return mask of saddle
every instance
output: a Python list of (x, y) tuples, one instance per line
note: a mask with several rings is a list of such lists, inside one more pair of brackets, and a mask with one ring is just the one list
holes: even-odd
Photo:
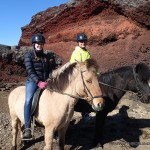
[(33, 118), (36, 108), (37, 108), (40, 97), (43, 91), (43, 89), (38, 88), (34, 94), (32, 102), (31, 111), (31, 115)]

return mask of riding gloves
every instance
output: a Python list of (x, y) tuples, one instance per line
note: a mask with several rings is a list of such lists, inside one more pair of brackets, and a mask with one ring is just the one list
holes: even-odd
[(47, 83), (42, 81), (39, 81), (38, 83), (38, 87), (42, 89), (44, 89), (45, 88)]

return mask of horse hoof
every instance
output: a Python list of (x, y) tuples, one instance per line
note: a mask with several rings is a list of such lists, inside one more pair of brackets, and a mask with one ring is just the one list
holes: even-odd
[(16, 150), (17, 149), (16, 146), (14, 146), (10, 149), (12, 150)]

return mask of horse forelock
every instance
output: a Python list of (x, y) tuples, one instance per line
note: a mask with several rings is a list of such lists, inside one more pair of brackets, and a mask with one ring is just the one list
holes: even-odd
[(47, 82), (47, 89), (49, 89), (51, 91), (55, 91), (62, 92), (67, 88), (69, 84), (75, 77), (76, 72), (75, 74), (76, 63), (71, 63), (69, 62), (67, 63), (61, 67), (53, 71), (51, 75), (50, 76), (50, 77)]
[(140, 63), (138, 64), (137, 64), (135, 68), (136, 72), (141, 80), (147, 82), (150, 78), (150, 68), (144, 63)]
[(99, 68), (99, 67), (97, 63), (94, 59), (89, 59), (85, 62), (86, 64), (86, 66), (88, 70), (91, 70), (97, 72)]

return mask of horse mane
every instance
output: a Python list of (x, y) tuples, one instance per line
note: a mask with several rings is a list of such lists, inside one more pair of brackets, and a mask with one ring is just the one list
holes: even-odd
[[(133, 67), (131, 66), (122, 66), (124, 67), (120, 67), (115, 69), (111, 71), (106, 72), (102, 74), (101, 75), (100, 73), (99, 80), (104, 82), (105, 83), (113, 84), (114, 80), (113, 76), (117, 74), (119, 78), (120, 75), (120, 77), (129, 78), (129, 77), (132, 73), (133, 71)], [(148, 66), (144, 63), (138, 63), (135, 67), (135, 71), (140, 79), (142, 81), (143, 81), (147, 82), (150, 78), (150, 70)]]
[(68, 62), (64, 65), (63, 66), (58, 68), (59, 69), (54, 70), (47, 81), (47, 86), (46, 88), (51, 91), (55, 91), (62, 92), (67, 88), (70, 82), (74, 80), (77, 74), (79, 69), (78, 70), (74, 68), (80, 67), (78, 65), (86, 64), (84, 65), (86, 65), (86, 69), (91, 70), (96, 72), (96, 71), (98, 68), (97, 62), (92, 59), (88, 59), (87, 61), (83, 62), (76, 62), (72, 63)]
[(120, 67), (110, 71), (100, 74), (99, 79), (99, 81), (112, 85), (116, 83), (114, 83), (115, 81), (115, 80), (114, 76), (118, 75), (118, 77), (119, 77), (123, 78), (121, 77), (128, 78), (131, 74), (131, 73), (133, 70), (131, 66), (122, 66), (124, 67)]
[(150, 68), (144, 63), (141, 62), (135, 66), (135, 70), (138, 75), (138, 76), (140, 79), (141, 80), (145, 82), (147, 82), (150, 78)]

